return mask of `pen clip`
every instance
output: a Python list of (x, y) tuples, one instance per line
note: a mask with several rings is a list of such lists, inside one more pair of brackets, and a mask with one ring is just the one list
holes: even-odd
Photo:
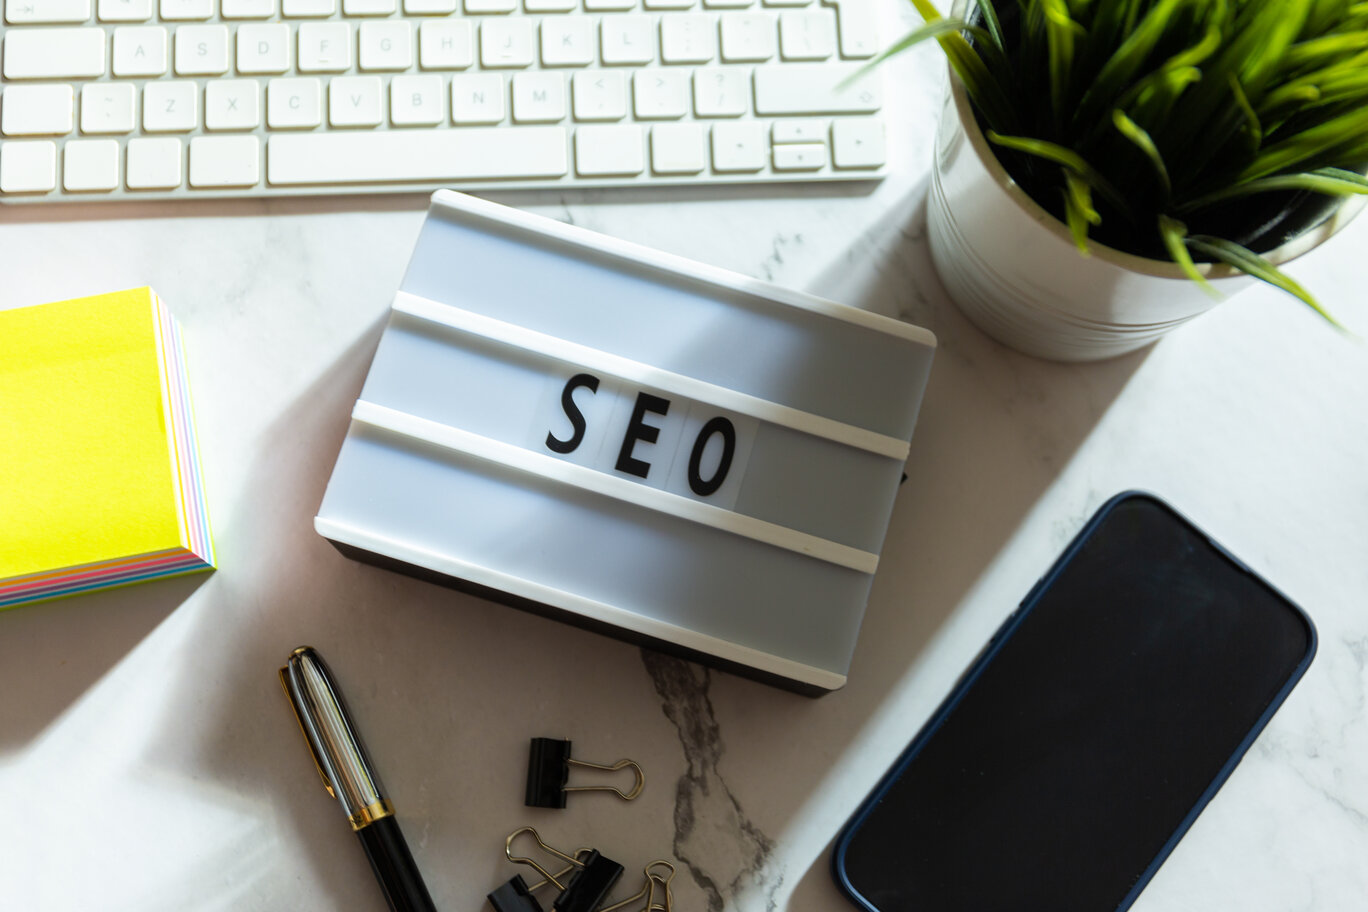
[(309, 735), (299, 711), (297, 699), (290, 689), (288, 678), (288, 667), (280, 667), (279, 676), (282, 686), (305, 741), (323, 785), (328, 794), (336, 800), (337, 795), (335, 790), (324, 770), (313, 742)]

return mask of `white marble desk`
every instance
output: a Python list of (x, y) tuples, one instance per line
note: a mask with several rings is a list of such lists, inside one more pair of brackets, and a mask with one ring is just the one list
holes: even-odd
[[(1368, 345), (1338, 335), (1284, 296), (1255, 289), (1148, 350), (1104, 365), (1064, 366), (1022, 358), (985, 338), (950, 305), (929, 263), (922, 218), (940, 67), (929, 49), (892, 68), (894, 174), (875, 189), (501, 195), (495, 198), (665, 250), (915, 321), (937, 332), (941, 345), (847, 688), (814, 701), (343, 559), (310, 525), (426, 202), (418, 198), (0, 211), (3, 307), (152, 283), (184, 323), (220, 568), (212, 577), (159, 583), (0, 613), (0, 908), (7, 910), (379, 910), (384, 906), (354, 838), (319, 785), (275, 675), (292, 646), (315, 644), (339, 674), (439, 908), (479, 910), (486, 892), (515, 872), (500, 858), (504, 834), (529, 822), (562, 847), (594, 843), (635, 871), (657, 855), (678, 858), (677, 909), (844, 909), (828, 874), (829, 840), (981, 645), (1097, 505), (1121, 489), (1140, 487), (1162, 494), (1304, 606), (1320, 627), (1321, 649), (1309, 673), (1134, 908), (1138, 910), (1350, 912), (1368, 906)], [(569, 736), (587, 759), (638, 758), (648, 773), (647, 791), (632, 805), (588, 795), (563, 812), (526, 810), (520, 803), (528, 737)], [(1346, 322), (1368, 336), (1368, 217), (1293, 269)]]

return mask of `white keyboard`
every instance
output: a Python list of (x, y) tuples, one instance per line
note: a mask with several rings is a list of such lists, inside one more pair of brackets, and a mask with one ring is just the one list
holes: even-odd
[(5, 5), (0, 67), (0, 201), (178, 198), (473, 188), (611, 186), (879, 178), (884, 170), (885, 145), (878, 74), (849, 80), (878, 50), (872, 0), (0, 0)]

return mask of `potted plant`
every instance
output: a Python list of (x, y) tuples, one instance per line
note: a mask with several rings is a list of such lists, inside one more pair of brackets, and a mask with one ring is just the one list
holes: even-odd
[(911, 0), (926, 22), (879, 58), (935, 38), (948, 56), (952, 77), (938, 139), (927, 217), (932, 254), (942, 279), (963, 310), (988, 333), (1029, 353), (1070, 361), (1106, 357), (1139, 347), (1203, 311), (1226, 293), (1255, 279), (1272, 283), (1327, 316), (1313, 296), (1279, 267), (1334, 234), (1368, 198), (1368, 2), (1345, 0), (980, 0), (970, 16), (944, 19), (929, 0)]

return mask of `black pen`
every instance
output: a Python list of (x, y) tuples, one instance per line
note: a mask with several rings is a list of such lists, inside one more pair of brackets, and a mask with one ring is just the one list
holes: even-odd
[(359, 838), (392, 912), (437, 912), (401, 833), (391, 806), (325, 662), (313, 648), (305, 646), (294, 650), (280, 673), (281, 682), (290, 701), (328, 793), (340, 801), (352, 827)]

